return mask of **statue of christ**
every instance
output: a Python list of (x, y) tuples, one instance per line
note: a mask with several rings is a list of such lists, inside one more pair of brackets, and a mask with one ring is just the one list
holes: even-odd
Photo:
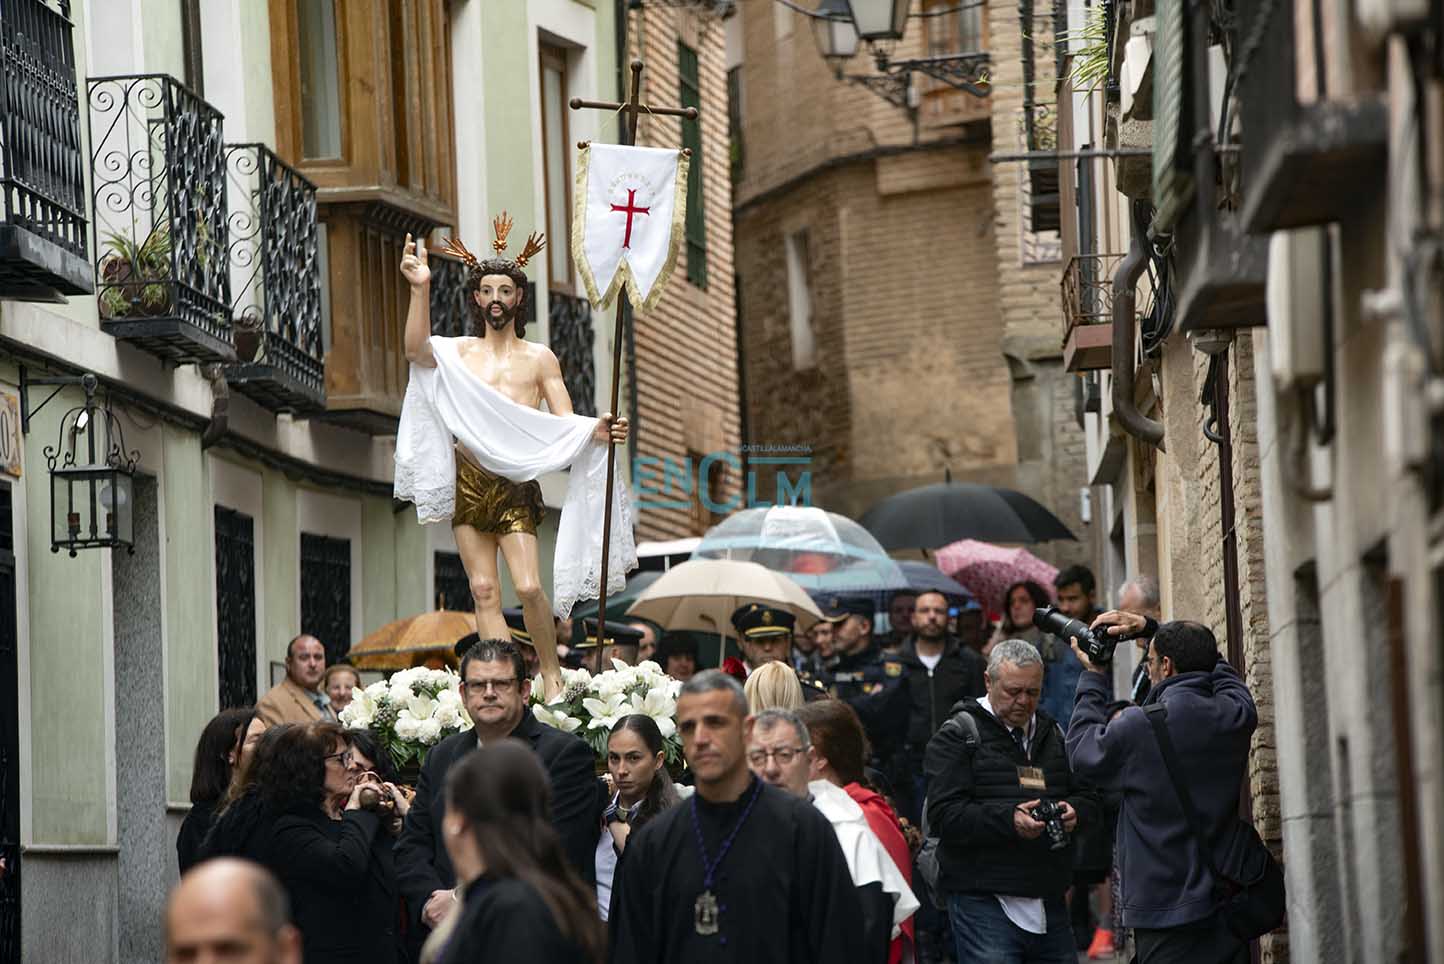
[[(568, 437), (548, 445), (557, 448), (625, 443), (628, 420), (607, 414), (579, 430), (558, 360), (548, 346), (524, 340), (527, 281), (523, 268), (545, 243), (533, 234), (518, 259), (502, 259), (511, 222), (504, 214), (495, 221), (497, 257), (479, 260), (454, 240), (447, 250), (460, 256), (467, 265), (468, 335), (456, 339), (432, 338), (430, 318), (430, 271), (425, 241), (407, 236), (399, 269), (411, 288), (404, 340), (405, 353), (413, 368), (411, 382), (419, 381), (418, 369), (436, 369), (442, 352), (482, 384), (517, 406), (539, 411), (543, 400), (550, 415), (571, 419), (561, 424)], [(539, 460), (528, 461), (527, 481), (517, 482), (485, 467), (477, 449), (508, 449), (505, 441), (498, 443), (509, 409), (504, 401), (482, 411), (467, 402), (472, 398), (494, 399), (491, 395), (465, 396), (475, 385), (461, 385), (442, 400), (453, 407), (446, 440), (455, 450), (454, 504), (449, 517), (474, 600), (477, 633), (484, 638), (509, 638), (498, 585), (498, 550), (505, 559), (537, 655), (547, 700), (562, 690), (553, 613), (540, 579), (537, 528), (545, 511), (535, 474)], [(398, 438), (398, 495), (424, 490), (425, 482), (410, 478), (402, 485), (402, 453), (408, 418), (404, 409), (402, 430)], [(535, 431), (522, 431), (517, 438), (534, 442)], [(423, 500), (412, 497), (424, 522)], [(408, 386), (407, 406), (412, 406), (412, 388)]]

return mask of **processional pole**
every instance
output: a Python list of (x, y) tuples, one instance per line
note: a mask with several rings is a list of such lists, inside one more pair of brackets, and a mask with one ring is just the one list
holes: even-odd
[[(624, 122), (619, 125), (619, 142), (625, 146), (634, 146), (640, 112), (661, 116), (676, 116), (695, 121), (700, 114), (696, 107), (678, 108), (649, 106), (640, 103), (640, 85), (644, 64), (639, 58), (630, 63), (631, 77), (630, 95), (626, 102), (622, 104), (573, 98), (568, 104), (572, 110), (592, 109), (625, 115)], [(598, 601), (598, 626), (595, 665), (597, 674), (602, 672), (602, 654), (606, 641), (605, 625), (610, 549), (610, 533), (614, 498), (616, 446), (609, 434), (599, 594)], [(618, 417), (620, 384), (625, 327), (630, 315), (630, 304), (625, 284), (618, 293), (615, 314), (609, 410), (614, 420)]]

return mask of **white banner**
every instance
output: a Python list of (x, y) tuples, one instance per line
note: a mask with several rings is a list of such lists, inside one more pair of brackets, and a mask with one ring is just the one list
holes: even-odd
[(675, 265), (684, 237), (688, 159), (680, 150), (601, 144), (592, 144), (579, 149), (574, 197), (572, 236), (573, 255), (593, 306), (609, 306), (624, 282), (634, 306), (645, 310), (654, 307)]

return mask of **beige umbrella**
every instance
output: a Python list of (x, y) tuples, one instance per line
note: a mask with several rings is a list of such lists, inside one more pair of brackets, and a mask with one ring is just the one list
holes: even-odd
[(396, 670), (412, 666), (417, 653), (434, 651), (444, 657), (449, 656), (454, 660), (451, 650), (457, 640), (475, 630), (473, 614), (456, 611), (439, 610), (400, 619), (389, 623), (365, 637), (347, 654), (350, 662), (359, 669), (374, 670)]
[(805, 632), (823, 617), (820, 610), (803, 589), (789, 577), (753, 562), (721, 559), (693, 559), (672, 567), (648, 587), (627, 610), (628, 615), (645, 617), (670, 630), (688, 630), (716, 633), (723, 636), (733, 636), (731, 615), (739, 606), (751, 602), (760, 602), (792, 613), (797, 619), (796, 632)]

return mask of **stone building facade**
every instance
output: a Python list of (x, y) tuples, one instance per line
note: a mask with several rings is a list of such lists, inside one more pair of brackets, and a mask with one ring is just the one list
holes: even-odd
[[(860, 84), (840, 80), (817, 53), (807, 18), (779, 4), (741, 4), (734, 20), (730, 55), (739, 78), (741, 162), (733, 190), (747, 439), (754, 444), (804, 446), (809, 451), (814, 501), (855, 518), (887, 494), (949, 478), (1016, 487), (1042, 500), (1078, 532), (1083, 440), (1073, 421), (1071, 380), (1060, 376), (1056, 330), (1057, 245), (1024, 261), (1015, 176), (987, 159), (1016, 125), (1017, 104), (1002, 101), (1006, 74), (1019, 46), (1017, 12), (991, 3), (971, 26), (925, 27), (915, 18), (892, 54), (896, 60), (931, 53), (985, 50), (992, 54), (992, 92), (982, 98), (915, 75), (913, 111), (887, 101)], [(1039, 546), (1039, 553), (1063, 564), (1083, 557), (1081, 542)], [(865, 50), (842, 68), (853, 78), (876, 72)]]

